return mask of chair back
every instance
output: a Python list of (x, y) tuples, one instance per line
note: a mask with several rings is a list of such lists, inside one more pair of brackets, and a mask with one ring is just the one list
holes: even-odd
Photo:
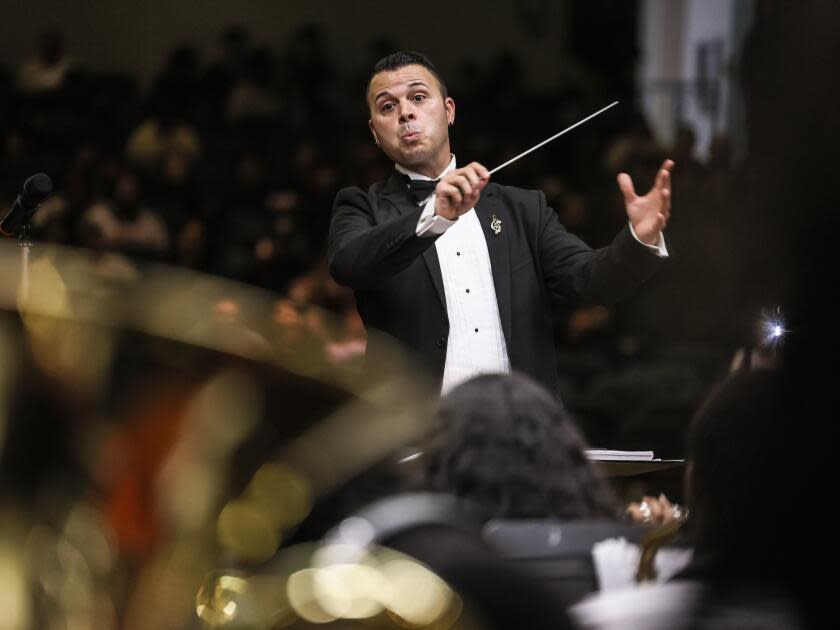
[(542, 581), (559, 597), (570, 605), (599, 588), (592, 556), (592, 548), (597, 543), (610, 538), (624, 537), (628, 542), (640, 543), (649, 528), (636, 524), (604, 519), (559, 520), (555, 519), (493, 519), (484, 524), (483, 533), (484, 541), (501, 556), (515, 562), (528, 572)]

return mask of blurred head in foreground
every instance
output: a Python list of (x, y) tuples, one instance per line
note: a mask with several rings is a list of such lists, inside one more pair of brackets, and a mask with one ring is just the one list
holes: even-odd
[(783, 577), (787, 571), (791, 545), (788, 537), (795, 537), (795, 525), (804, 517), (796, 510), (785, 507), (795, 495), (797, 465), (787, 451), (791, 435), (791, 416), (784, 394), (786, 390), (782, 372), (774, 369), (758, 369), (736, 373), (715, 388), (698, 410), (689, 428), (687, 443), (687, 490), (696, 540), (696, 555), (708, 577)]
[(529, 378), (519, 374), (505, 375), (481, 375), (457, 387), (442, 399), (439, 417), (445, 435), (440, 446), (429, 453), (428, 482), (432, 489), (453, 493), (481, 504), (492, 516), (516, 518), (533, 517), (585, 518), (616, 517), (620, 512), (610, 487), (585, 456), (586, 443), (571, 417), (549, 393)]

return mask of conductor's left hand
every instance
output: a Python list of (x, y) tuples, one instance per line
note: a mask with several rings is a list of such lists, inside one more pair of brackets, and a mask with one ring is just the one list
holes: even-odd
[(627, 215), (639, 240), (650, 245), (656, 245), (660, 234), (667, 224), (670, 217), (671, 193), (671, 185), (670, 174), (675, 162), (666, 158), (657, 174), (652, 188), (643, 196), (638, 196), (635, 191), (631, 177), (626, 173), (619, 173), (617, 180), (624, 198)]

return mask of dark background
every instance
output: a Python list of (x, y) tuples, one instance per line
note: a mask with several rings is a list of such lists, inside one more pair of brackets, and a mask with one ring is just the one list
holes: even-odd
[[(151, 262), (163, 262), (268, 289), (278, 295), (268, 322), (282, 334), (290, 327), (303, 327), (323, 340), (316, 352), (324, 361), (356, 370), (364, 338), (350, 292), (335, 285), (325, 272), (323, 255), (332, 197), (344, 185), (366, 186), (386, 176), (391, 166), (370, 142), (362, 91), (372, 63), (395, 48), (422, 49), (439, 65), (459, 108), (452, 143), (460, 161), (477, 160), (492, 166), (616, 98), (622, 106), (504, 171), (502, 183), (543, 189), (565, 225), (595, 247), (607, 244), (625, 220), (614, 174), (625, 169), (643, 191), (665, 156), (675, 158), (673, 218), (665, 236), (672, 259), (667, 268), (627, 302), (609, 309), (584, 304), (557, 315), (557, 336), (563, 398), (596, 446), (652, 449), (664, 457), (682, 455), (682, 429), (709, 385), (725, 374), (736, 351), (761, 345), (761, 314), (782, 314), (794, 336), (806, 333), (794, 326), (800, 312), (812, 310), (811, 281), (821, 277), (830, 212), (813, 187), (832, 181), (826, 170), (834, 147), (821, 127), (836, 122), (831, 107), (833, 44), (816, 35), (833, 10), (830, 4), (751, 3), (754, 31), (711, 84), (682, 86), (696, 92), (725, 86), (743, 95), (747, 154), (736, 162), (726, 135), (717, 136), (706, 156), (692, 153), (691, 128), (678, 129), (671, 147), (656, 141), (638, 106), (642, 87), (633, 79), (645, 44), (639, 40), (639, 2), (428, 3), (415, 11), (374, 3), (189, 2), (128, 4), (36, 2), (7, 6), (0, 32), (0, 206), (9, 206), (30, 174), (48, 172), (57, 192), (34, 218), (35, 241), (80, 246), (101, 254), (99, 273), (127, 282)], [(49, 47), (67, 68), (49, 89), (27, 89), (20, 79), (25, 62)], [(242, 305), (220, 299), (216, 314), (239, 313)], [(338, 317), (328, 322), (315, 305)]]

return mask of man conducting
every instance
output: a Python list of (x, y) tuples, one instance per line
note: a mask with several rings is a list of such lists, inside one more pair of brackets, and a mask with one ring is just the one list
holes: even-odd
[(649, 193), (638, 197), (628, 174), (617, 176), (629, 221), (609, 246), (594, 250), (562, 227), (542, 192), (491, 184), (487, 168), (475, 162), (459, 168), (450, 150), (448, 127), (454, 123), (456, 106), (438, 72), (423, 54), (399, 51), (377, 62), (368, 85), (369, 126), (375, 142), (396, 165), (390, 177), (364, 191), (356, 187), (341, 189), (335, 199), (328, 241), (328, 263), (335, 280), (354, 289), (359, 312), (370, 334), (366, 363), (380, 367), (386, 356), (389, 337), (397, 340), (431, 376), (441, 382), (443, 392), (480, 373), (520, 371), (533, 377), (557, 394), (558, 384), (551, 304), (582, 300), (610, 304), (628, 296), (660, 266), (667, 255), (662, 234), (670, 214), (670, 159), (664, 162)]

